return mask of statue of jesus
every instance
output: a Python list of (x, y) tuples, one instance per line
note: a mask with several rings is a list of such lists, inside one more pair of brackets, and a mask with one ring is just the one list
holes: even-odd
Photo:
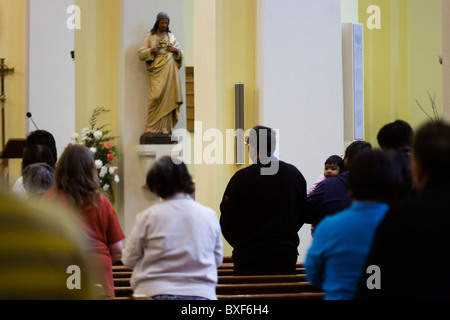
[(182, 65), (183, 53), (174, 35), (169, 28), (170, 19), (166, 12), (160, 12), (157, 16), (157, 20), (153, 28), (146, 36), (138, 52), (139, 59), (146, 62), (148, 74), (148, 114), (144, 133), (156, 133), (171, 134), (174, 127), (178, 121), (178, 114), (183, 102), (181, 83), (179, 71)]

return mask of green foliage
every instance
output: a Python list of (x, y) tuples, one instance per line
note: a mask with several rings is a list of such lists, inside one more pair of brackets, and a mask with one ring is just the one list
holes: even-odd
[(90, 149), (94, 153), (96, 166), (100, 182), (100, 186), (102, 190), (113, 204), (115, 201), (115, 195), (112, 187), (114, 183), (119, 183), (119, 178), (117, 171), (118, 167), (113, 165), (119, 153), (117, 147), (112, 144), (111, 142), (118, 138), (115, 136), (110, 136), (111, 130), (106, 129), (110, 124), (99, 125), (97, 124), (99, 115), (110, 111), (102, 107), (97, 107), (93, 112), (89, 120), (90, 127), (82, 129), (79, 135), (76, 131), (71, 137), (74, 142), (84, 145)]

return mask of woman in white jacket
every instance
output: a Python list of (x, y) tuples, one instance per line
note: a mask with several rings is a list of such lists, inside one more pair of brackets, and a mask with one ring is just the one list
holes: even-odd
[(149, 172), (146, 181), (150, 190), (161, 198), (161, 202), (150, 207), (137, 215), (135, 225), (129, 237), (123, 253), (122, 261), (127, 266), (134, 269), (131, 279), (131, 285), (135, 293), (147, 295), (152, 299), (177, 300), (196, 300), (203, 299), (212, 300), (216, 299), (216, 287), (218, 279), (217, 269), (223, 260), (223, 248), (220, 225), (215, 211), (196, 202), (190, 196), (194, 190), (194, 184), (185, 163), (175, 164), (170, 156), (159, 158)]

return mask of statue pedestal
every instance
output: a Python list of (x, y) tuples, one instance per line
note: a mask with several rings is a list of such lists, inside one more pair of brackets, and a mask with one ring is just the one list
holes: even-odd
[(140, 144), (143, 145), (166, 145), (177, 144), (178, 140), (176, 136), (172, 136), (171, 134), (153, 133), (145, 133), (141, 135), (140, 140)]

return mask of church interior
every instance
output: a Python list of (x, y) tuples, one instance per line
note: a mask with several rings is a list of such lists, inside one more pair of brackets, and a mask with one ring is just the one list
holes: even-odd
[[(250, 159), (246, 151), (244, 163), (236, 161), (235, 135), (236, 129), (236, 85), (243, 84), (241, 122), (244, 132), (259, 124), (276, 129), (278, 134), (276, 157), (294, 165), (301, 171), (309, 188), (323, 171), (323, 163), (331, 154), (342, 155), (351, 141), (364, 140), (377, 147), (376, 133), (385, 124), (401, 118), (415, 129), (431, 118), (450, 119), (450, 63), (450, 2), (443, 0), (264, 0), (0, 0), (0, 35), (2, 132), (2, 154), (8, 144), (20, 143), (32, 130), (43, 129), (54, 134), (59, 157), (68, 144), (74, 143), (74, 135), (89, 126), (89, 120), (96, 107), (107, 109), (97, 117), (97, 125), (106, 125), (117, 153), (111, 160), (117, 178), (106, 189), (114, 195), (114, 208), (126, 237), (130, 234), (137, 214), (160, 200), (145, 185), (145, 175), (156, 158), (179, 152), (195, 182), (195, 200), (212, 209), (220, 216), (220, 205), (228, 181), (239, 170), (249, 165)], [(170, 27), (184, 52), (184, 60), (180, 72), (184, 100), (174, 130), (184, 143), (164, 145), (141, 144), (147, 110), (147, 72), (144, 63), (138, 59), (139, 46), (161, 10), (170, 14)], [(21, 156), (2, 159), (2, 189), (10, 189), (21, 174)], [(300, 229), (299, 263), (303, 261), (312, 240), (309, 224)], [(224, 256), (232, 256), (232, 247), (224, 240)]]

